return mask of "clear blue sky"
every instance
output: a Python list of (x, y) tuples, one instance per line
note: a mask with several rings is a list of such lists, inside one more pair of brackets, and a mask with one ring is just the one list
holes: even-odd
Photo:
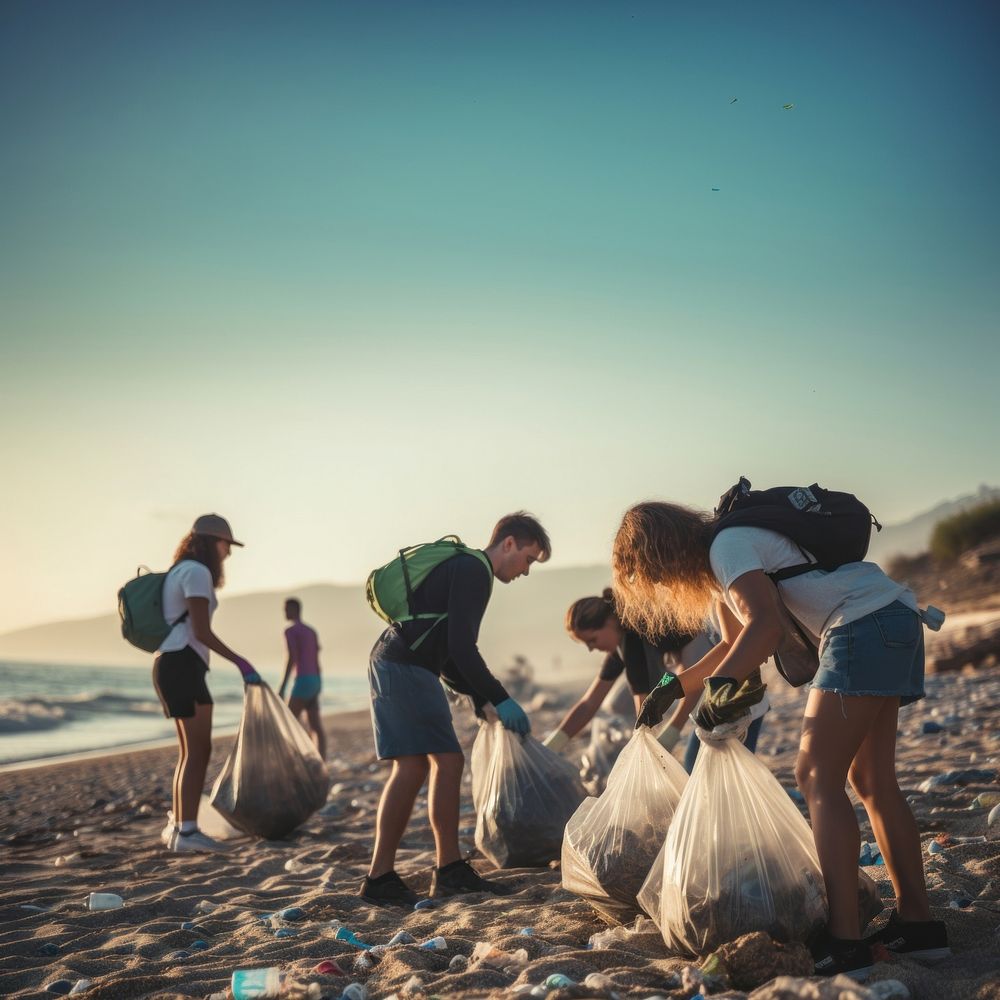
[(8, 3), (0, 7), (0, 330), (0, 469), (0, 629), (111, 608), (115, 589), (139, 561), (161, 566), (196, 513), (222, 511), (249, 544), (230, 564), (231, 590), (358, 579), (402, 544), (454, 530), (480, 542), (497, 515), (524, 505), (544, 518), (562, 565), (605, 561), (622, 509), (638, 499), (660, 495), (707, 506), (742, 472), (759, 484), (815, 481), (857, 492), (888, 522), (1000, 479), (995, 396), (998, 369), (997, 8), (989, 4), (361, 3)]

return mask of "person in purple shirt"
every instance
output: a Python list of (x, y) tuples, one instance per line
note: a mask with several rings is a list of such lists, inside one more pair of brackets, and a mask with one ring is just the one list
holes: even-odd
[(284, 676), (278, 692), (283, 699), (291, 671), (295, 669), (295, 677), (288, 702), (289, 709), (311, 734), (316, 744), (320, 756), (326, 759), (326, 740), (319, 709), (319, 695), (322, 688), (318, 655), (320, 647), (316, 630), (301, 621), (301, 602), (295, 598), (290, 598), (285, 601), (284, 610), (286, 619), (292, 623), (285, 631), (288, 656)]

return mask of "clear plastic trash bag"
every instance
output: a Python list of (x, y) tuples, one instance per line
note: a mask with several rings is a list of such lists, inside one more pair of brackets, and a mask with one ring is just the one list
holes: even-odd
[(309, 735), (267, 684), (246, 685), (243, 712), (235, 745), (212, 788), (211, 805), (237, 828), (251, 835), (269, 839), (281, 838), (297, 828), (325, 803), (329, 782), (328, 772)]
[(569, 761), (545, 747), (533, 737), (521, 737), (504, 729), (499, 722), (481, 724), (472, 749), (471, 767), (473, 800), (477, 814), (475, 841), (477, 848), (499, 868), (542, 867), (559, 858), (565, 825), (587, 795), (575, 766)]
[(587, 791), (594, 796), (600, 795), (606, 786), (608, 778), (619, 756), (631, 737), (634, 725), (621, 718), (613, 717), (609, 719), (599, 716), (593, 719), (590, 732), (590, 739), (581, 759), (580, 777)]
[[(697, 730), (702, 745), (695, 768), (676, 808), (664, 846), (638, 896), (639, 905), (657, 924), (668, 948), (680, 954), (703, 955), (746, 933), (762, 930), (778, 941), (803, 941), (828, 918), (825, 891), (811, 829), (767, 766), (741, 743), (749, 718), (710, 731)], [(874, 883), (859, 870), (859, 911), (862, 929), (883, 908)]]
[(605, 707), (611, 714), (622, 717), (630, 727), (636, 722), (635, 697), (628, 683), (627, 676), (623, 673), (615, 683), (604, 702)]
[(636, 897), (659, 853), (688, 778), (683, 768), (658, 742), (652, 730), (644, 726), (634, 733), (615, 763), (602, 796), (585, 800), (567, 824), (563, 841), (561, 863), (563, 887), (587, 900), (600, 914), (623, 923), (638, 915), (639, 909)]

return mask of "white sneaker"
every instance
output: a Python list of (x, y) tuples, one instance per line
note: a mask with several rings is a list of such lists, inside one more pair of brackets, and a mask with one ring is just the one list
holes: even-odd
[(164, 845), (168, 847), (176, 828), (172, 811), (169, 809), (167, 822), (160, 834), (160, 838)]
[(221, 852), (227, 850), (221, 843), (207, 836), (199, 830), (183, 835), (177, 830), (172, 834), (168, 847), (172, 852), (184, 852), (188, 851), (199, 852)]

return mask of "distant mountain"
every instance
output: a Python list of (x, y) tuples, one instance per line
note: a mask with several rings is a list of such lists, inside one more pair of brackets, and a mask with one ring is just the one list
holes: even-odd
[[(566, 609), (578, 597), (598, 593), (611, 582), (608, 567), (545, 568), (508, 586), (497, 583), (481, 629), (480, 648), (495, 671), (509, 665), (517, 655), (525, 655), (540, 674), (554, 670), (562, 677), (596, 672), (601, 661), (567, 636), (563, 625)], [(101, 665), (151, 664), (152, 657), (130, 647), (121, 637), (117, 613), (87, 619), (55, 622), (0, 635), (0, 659)], [(303, 618), (318, 630), (322, 646), (321, 661), (327, 671), (359, 675), (367, 671), (368, 653), (383, 626), (367, 605), (362, 585), (320, 585), (298, 588), (294, 592), (303, 602)], [(279, 591), (227, 596), (223, 589), (213, 625), (222, 639), (250, 659), (269, 678), (279, 675), (285, 664), (283, 602), (290, 591)], [(227, 669), (227, 665), (214, 658), (216, 669)]]
[(993, 487), (983, 484), (975, 494), (961, 497), (955, 500), (942, 502), (932, 509), (909, 520), (895, 525), (885, 525), (880, 533), (873, 534), (868, 557), (884, 565), (897, 555), (913, 556), (927, 551), (932, 532), (937, 523), (955, 514), (991, 501), (1000, 500), (1000, 487)]
[[(509, 665), (515, 655), (526, 655), (540, 673), (554, 671), (564, 677), (596, 672), (600, 659), (569, 639), (563, 625), (566, 609), (577, 597), (598, 593), (611, 582), (609, 567), (537, 568), (528, 579), (506, 586), (497, 584), (482, 627), (480, 645), (489, 664), (497, 670)], [(121, 638), (116, 613), (88, 619), (56, 622), (0, 635), (0, 659), (106, 665), (151, 663), (151, 658), (127, 645)], [(367, 606), (361, 584), (356, 585), (311, 585), (294, 591), (302, 599), (305, 619), (319, 630), (325, 669), (341, 673), (365, 673), (368, 653), (382, 626)], [(215, 623), (221, 637), (258, 665), (270, 678), (282, 670), (284, 659), (282, 606), (288, 590), (228, 596), (223, 590)], [(939, 520), (987, 501), (1000, 499), (1000, 488), (983, 485), (976, 494), (943, 503), (903, 523), (888, 525), (872, 539), (870, 558), (885, 564), (898, 554), (913, 555), (926, 551), (933, 527)]]

